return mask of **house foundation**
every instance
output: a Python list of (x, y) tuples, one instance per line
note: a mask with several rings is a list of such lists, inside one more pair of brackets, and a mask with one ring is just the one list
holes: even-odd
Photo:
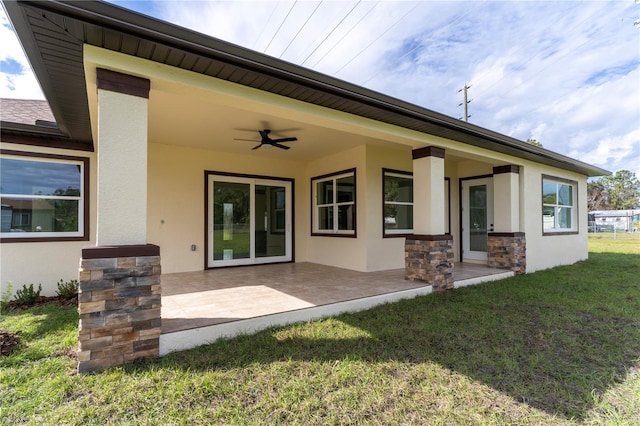
[(91, 372), (131, 362), (137, 359), (155, 357), (159, 355), (159, 342), (161, 327), (161, 286), (160, 277), (161, 271), (159, 247), (152, 245), (134, 245), (128, 246), (94, 247), (83, 249), (80, 263), (79, 280), (78, 308), (80, 317), (79, 326), (78, 373)]
[(488, 266), (493, 268), (510, 270), (517, 274), (524, 274), (526, 271), (526, 242), (525, 233), (521, 232), (515, 232), (511, 233), (489, 233), (487, 242), (488, 246), (487, 259)]
[(432, 286), (433, 291), (442, 291), (454, 288), (453, 271), (453, 238), (449, 235), (412, 235), (406, 237), (405, 244), (405, 279), (412, 281), (422, 281)]

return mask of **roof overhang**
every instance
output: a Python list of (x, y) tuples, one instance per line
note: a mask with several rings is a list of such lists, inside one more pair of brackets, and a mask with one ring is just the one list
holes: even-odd
[(103, 2), (55, 1), (2, 1), (56, 119), (61, 134), (67, 137), (69, 143), (81, 149), (93, 149), (92, 132), (82, 47), (86, 44), (201, 74), (307, 103), (426, 134), (447, 139), (590, 176), (609, 175), (608, 171), (571, 158), (486, 129), (256, 52), (162, 21)]

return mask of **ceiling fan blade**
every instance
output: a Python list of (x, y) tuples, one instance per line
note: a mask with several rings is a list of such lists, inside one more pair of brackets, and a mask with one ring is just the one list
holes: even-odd
[(287, 142), (295, 141), (299, 140), (295, 137), (289, 137), (285, 138), (275, 139), (273, 141), (274, 143)]
[(261, 147), (263, 145), (261, 144), (258, 145), (251, 149), (254, 150), (255, 150)]
[(288, 146), (282, 145), (278, 143), (275, 143), (275, 141), (272, 145), (279, 148), (287, 150), (291, 148)]

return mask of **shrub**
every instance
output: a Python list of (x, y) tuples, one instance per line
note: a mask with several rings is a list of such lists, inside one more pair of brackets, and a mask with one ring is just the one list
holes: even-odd
[(8, 305), (11, 298), (12, 291), (12, 287), (13, 285), (11, 281), (7, 281), (7, 285), (5, 290), (0, 293), (0, 312), (2, 312)]
[(63, 281), (61, 278), (57, 285), (57, 292), (56, 290), (57, 295), (65, 299), (70, 299), (76, 296), (78, 292), (78, 280)]
[(16, 291), (15, 301), (17, 305), (33, 305), (36, 301), (40, 295), (42, 288), (41, 284), (39, 284), (38, 291), (34, 290), (33, 284), (28, 285), (30, 286), (23, 285), (23, 288)]

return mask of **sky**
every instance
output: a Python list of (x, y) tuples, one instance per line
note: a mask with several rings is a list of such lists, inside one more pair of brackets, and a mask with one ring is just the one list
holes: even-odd
[[(573, 0), (503, 1), (297, 1), (111, 1), (118, 5), (246, 47), (456, 118), (463, 118), (463, 86), (468, 86), (468, 122), (523, 140), (536, 139), (546, 148), (613, 172), (626, 169), (640, 177), (640, 0), (588, 1)], [(0, 98), (44, 99), (29, 65), (4, 13), (0, 9)]]

